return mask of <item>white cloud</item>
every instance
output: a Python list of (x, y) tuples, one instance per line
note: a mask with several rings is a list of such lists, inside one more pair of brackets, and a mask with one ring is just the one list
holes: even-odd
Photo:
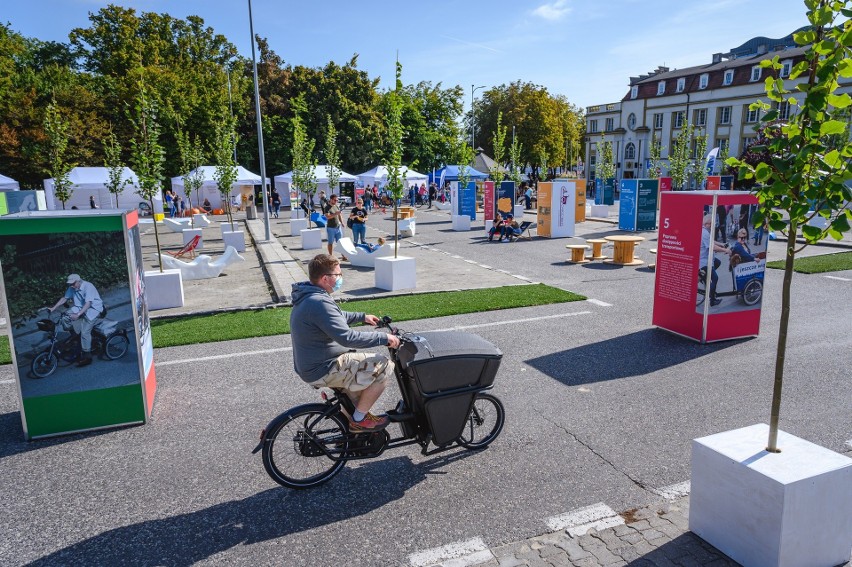
[(556, 21), (562, 19), (566, 14), (570, 13), (571, 9), (567, 4), (567, 0), (556, 0), (555, 2), (544, 4), (532, 11), (533, 15), (552, 21)]

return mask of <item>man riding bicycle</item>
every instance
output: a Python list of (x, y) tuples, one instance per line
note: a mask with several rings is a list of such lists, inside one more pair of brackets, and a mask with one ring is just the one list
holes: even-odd
[[(78, 274), (74, 273), (69, 275), (66, 282), (67, 286), (66, 292), (49, 311), (53, 312), (69, 300), (74, 301), (70, 311), (70, 327), (80, 336), (82, 352), (80, 359), (77, 363), (78, 368), (92, 363), (91, 349), (92, 339), (92, 331), (98, 318), (104, 310), (104, 304), (95, 286), (89, 282), (82, 280)], [(63, 326), (67, 331), (69, 325), (63, 322)]]
[(378, 332), (353, 330), (348, 325), (360, 322), (376, 327), (380, 319), (374, 315), (342, 311), (330, 295), (342, 287), (343, 281), (339, 261), (331, 255), (319, 254), (311, 260), (308, 267), (309, 281), (292, 284), (293, 308), (290, 321), (295, 372), (306, 382), (316, 388), (326, 387), (344, 389), (357, 408), (349, 420), (350, 431), (376, 431), (384, 429), (389, 423), (387, 416), (375, 416), (369, 411), (384, 391), (387, 379), (393, 376), (393, 363), (382, 354), (354, 352), (353, 348), (365, 348), (385, 345), (391, 348), (399, 348), (400, 340), (395, 335)]

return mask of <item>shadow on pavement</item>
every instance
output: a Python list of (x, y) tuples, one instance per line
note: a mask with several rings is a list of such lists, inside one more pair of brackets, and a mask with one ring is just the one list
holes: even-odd
[(11, 456), (44, 449), (90, 437), (108, 434), (114, 431), (120, 427), (114, 427), (108, 430), (96, 430), (77, 434), (65, 435), (29, 441), (25, 441), (20, 412), (14, 412), (0, 414), (0, 460)]
[(634, 560), (628, 562), (628, 567), (655, 567), (661, 565), (712, 565), (716, 567), (734, 567), (740, 565), (730, 559), (715, 548), (692, 533), (688, 532), (676, 538), (661, 545), (652, 551)]
[(658, 329), (652, 328), (536, 358), (524, 362), (566, 385), (579, 385), (648, 374), (721, 351), (738, 343), (730, 341), (702, 345)]

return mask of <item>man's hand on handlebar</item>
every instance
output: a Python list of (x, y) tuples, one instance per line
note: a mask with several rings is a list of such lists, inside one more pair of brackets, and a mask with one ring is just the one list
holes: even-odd
[(364, 318), (364, 323), (371, 326), (377, 326), (380, 322), (381, 321), (377, 316), (370, 314), (366, 314)]
[(389, 333), (390, 334), (387, 334), (388, 343), (388, 347), (393, 349), (397, 349), (400, 345), (400, 341), (399, 337), (393, 334)]

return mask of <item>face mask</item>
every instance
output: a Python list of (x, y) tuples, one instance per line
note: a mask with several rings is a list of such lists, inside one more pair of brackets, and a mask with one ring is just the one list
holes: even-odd
[(343, 276), (341, 275), (336, 279), (332, 292), (336, 292), (340, 290), (342, 288), (343, 284)]

